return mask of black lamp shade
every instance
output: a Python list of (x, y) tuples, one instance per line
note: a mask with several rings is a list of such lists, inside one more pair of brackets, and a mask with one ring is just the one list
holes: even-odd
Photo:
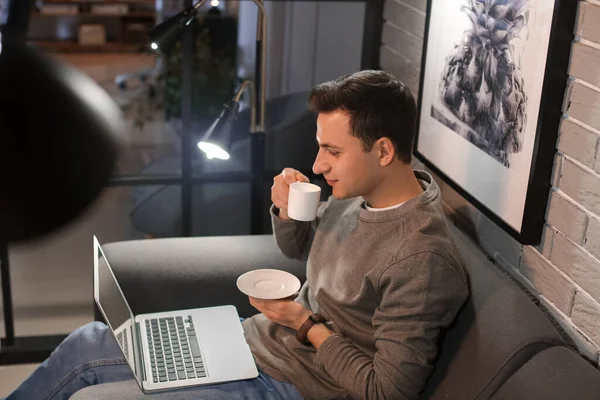
[(206, 153), (208, 158), (213, 158), (228, 159), (231, 146), (232, 136), (234, 125), (239, 109), (239, 102), (235, 101), (232, 101), (225, 105), (220, 115), (210, 127), (199, 142), (198, 147)]
[(3, 43), (0, 63), (0, 241), (15, 242), (37, 238), (61, 227), (81, 214), (110, 181), (118, 154), (118, 137), (124, 135), (125, 127), (120, 108), (93, 80), (76, 70), (51, 60), (30, 49)]
[(155, 50), (160, 52), (166, 55), (170, 54), (185, 28), (189, 25), (197, 13), (195, 8), (191, 7), (185, 10), (184, 10), (151, 29), (147, 34), (148, 37), (151, 42), (151, 47)]

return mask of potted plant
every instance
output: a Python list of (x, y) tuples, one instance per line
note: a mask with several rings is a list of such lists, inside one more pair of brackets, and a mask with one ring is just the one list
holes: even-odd
[[(236, 74), (237, 30), (237, 21), (230, 17), (207, 15), (195, 20), (195, 30), (193, 61), (192, 94), (192, 123), (196, 129), (205, 130), (218, 117), (225, 103), (231, 100), (240, 81)], [(183, 58), (182, 43), (180, 40), (166, 61), (164, 91), (164, 100), (165, 116), (168, 121), (173, 120), (177, 122), (181, 120), (182, 90), (182, 64)]]

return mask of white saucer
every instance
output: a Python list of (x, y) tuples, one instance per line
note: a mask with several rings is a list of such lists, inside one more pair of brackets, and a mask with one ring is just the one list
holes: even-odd
[(243, 274), (237, 280), (237, 286), (241, 292), (252, 297), (262, 299), (280, 299), (288, 297), (296, 293), (300, 289), (301, 284), (298, 278), (291, 274), (282, 270), (270, 269), (258, 269)]

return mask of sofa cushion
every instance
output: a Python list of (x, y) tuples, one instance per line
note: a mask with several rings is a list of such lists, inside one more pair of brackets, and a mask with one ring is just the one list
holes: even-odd
[(565, 344), (563, 339), (544, 314), (517, 285), (487, 259), (485, 255), (472, 240), (456, 229), (452, 228), (453, 235), (466, 263), (470, 278), (471, 294), (450, 330), (446, 333), (438, 360), (422, 397), (426, 399), (488, 399), (507, 379), (533, 356), (549, 346)]
[(517, 372), (508, 379), (493, 396), (491, 400), (511, 400), (516, 399), (539, 400), (562, 400), (566, 399), (589, 400), (598, 399), (600, 391), (600, 372), (575, 352), (565, 347), (551, 347), (537, 354), (520, 368)]

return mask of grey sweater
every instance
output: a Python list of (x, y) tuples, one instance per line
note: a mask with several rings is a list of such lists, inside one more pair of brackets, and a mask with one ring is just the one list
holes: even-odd
[(296, 339), (294, 330), (271, 322), (261, 314), (245, 320), (243, 324), (248, 342), (259, 367), (276, 379), (293, 383), (305, 398), (318, 399), (416, 399), (432, 370), (441, 331), (451, 324), (468, 295), (467, 274), (461, 257), (452, 240), (440, 207), (440, 188), (426, 171), (414, 171), (425, 191), (397, 208), (384, 211), (368, 211), (362, 198), (343, 200), (330, 199), (320, 205), (317, 220), (311, 223), (281, 220), (272, 214), (275, 239), (282, 252), (290, 258), (307, 258), (307, 279), (295, 301), (326, 318), (328, 327), (335, 333), (324, 342), (318, 351), (314, 347), (300, 344)]

